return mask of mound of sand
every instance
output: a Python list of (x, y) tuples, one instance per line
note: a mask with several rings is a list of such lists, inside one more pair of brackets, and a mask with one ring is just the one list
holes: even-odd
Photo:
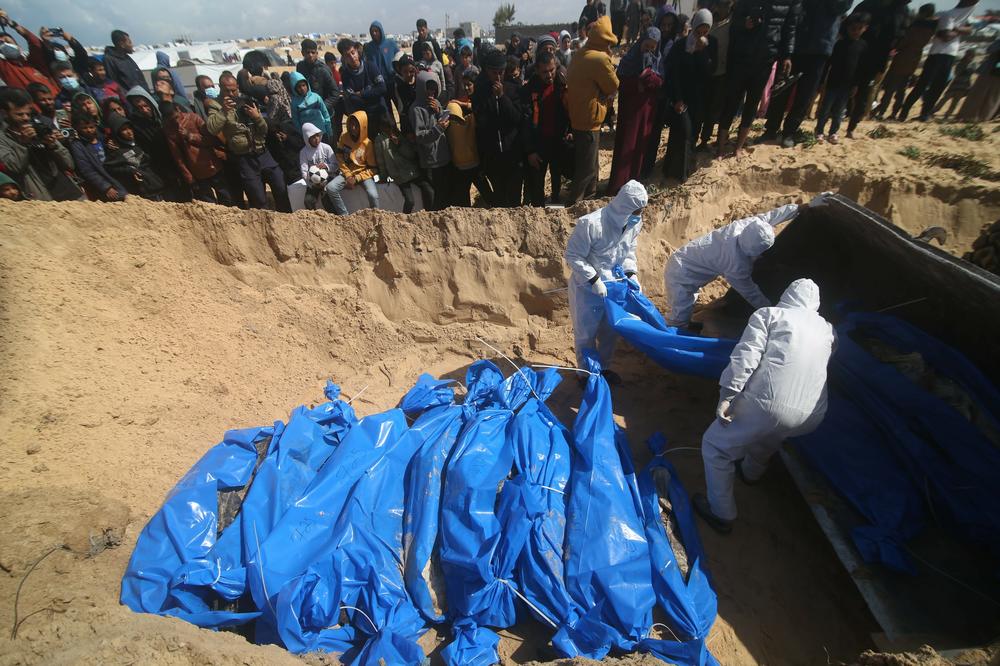
[[(573, 355), (565, 293), (545, 293), (565, 285), (562, 250), (576, 216), (601, 204), (592, 201), (568, 210), (459, 210), (403, 216), (371, 211), (339, 220), (315, 211), (288, 215), (193, 204), (153, 204), (132, 199), (122, 204), (0, 202), (0, 347), (0, 431), (5, 433), (0, 475), (0, 626), (12, 626), (16, 588), (37, 559), (52, 550), (25, 581), (17, 603), (21, 623), (16, 640), (0, 639), (0, 664), (174, 663), (257, 664), (302, 663), (278, 648), (253, 646), (234, 634), (204, 632), (180, 621), (133, 614), (117, 604), (119, 581), (139, 531), (180, 476), (228, 428), (262, 425), (287, 416), (292, 406), (322, 400), (321, 385), (329, 376), (342, 385), (362, 415), (390, 408), (419, 372), (457, 374), (477, 358), (495, 356), (476, 339), (482, 338), (519, 361), (572, 363)], [(946, 248), (965, 252), (984, 224), (1000, 217), (1000, 188), (994, 183), (914, 162), (897, 153), (909, 142), (920, 141), (953, 152), (969, 150), (997, 159), (996, 133), (972, 147), (925, 126), (900, 129), (898, 137), (792, 151), (760, 146), (742, 160), (709, 164), (685, 186), (655, 194), (647, 215), (639, 262), (647, 291), (662, 305), (662, 269), (669, 251), (695, 236), (743, 214), (836, 189), (916, 232), (934, 223), (952, 231)], [(827, 656), (850, 660), (870, 646), (871, 618), (784, 471), (778, 468), (762, 488), (738, 488), (742, 523), (726, 540), (704, 531), (721, 611), (708, 645), (724, 664), (821, 663)], [(616, 417), (626, 427), (639, 465), (649, 459), (642, 442), (655, 431), (663, 431), (674, 446), (697, 446), (717, 397), (713, 382), (669, 375), (630, 349), (622, 349), (615, 364), (628, 383), (615, 392)], [(502, 631), (505, 662), (544, 659), (545, 629), (532, 624)], [(551, 399), (554, 410), (569, 424), (580, 397), (575, 382), (565, 382)], [(678, 468), (691, 488), (701, 484), (700, 457), (678, 453)], [(446, 638), (430, 632), (423, 643), (434, 654)], [(702, 295), (707, 301), (725, 290), (720, 281)], [(310, 654), (305, 661), (324, 664), (329, 658)], [(630, 656), (620, 663), (657, 663)]]

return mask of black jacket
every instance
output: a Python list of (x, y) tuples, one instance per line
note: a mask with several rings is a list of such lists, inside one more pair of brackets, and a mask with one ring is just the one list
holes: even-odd
[[(551, 157), (550, 152), (559, 146), (546, 145), (546, 140), (541, 135), (541, 93), (543, 89), (543, 85), (537, 77), (533, 77), (519, 90), (520, 104), (522, 110), (521, 141), (524, 155), (537, 153), (545, 157)], [(569, 117), (564, 103), (565, 83), (557, 78), (554, 82), (556, 99), (555, 134), (553, 139), (559, 141), (569, 130)]]
[(837, 40), (841, 17), (849, 11), (853, 0), (802, 0), (802, 10), (796, 35), (796, 44), (795, 53), (807, 55), (830, 55)]
[(685, 39), (677, 39), (666, 56), (664, 86), (666, 99), (670, 105), (681, 101), (690, 108), (692, 117), (701, 118), (704, 110), (704, 93), (706, 89), (704, 82), (711, 78), (717, 61), (718, 42), (715, 36), (707, 35), (708, 44), (704, 49), (691, 53), (687, 52)]
[(869, 45), (862, 57), (858, 78), (863, 81), (873, 79), (880, 72), (884, 70), (890, 58), (890, 54), (905, 31), (908, 16), (907, 0), (896, 0), (887, 5), (883, 0), (864, 0), (854, 8), (853, 13), (865, 12), (871, 16), (869, 26), (862, 38)]
[(302, 59), (296, 66), (296, 71), (307, 78), (311, 91), (316, 93), (323, 99), (332, 119), (335, 115), (342, 96), (342, 91), (340, 86), (333, 77), (329, 67), (323, 62), (318, 60), (311, 65)]
[[(768, 65), (777, 59), (789, 58), (795, 49), (797, 29), (801, 7), (801, 0), (738, 0), (733, 12), (731, 23), (728, 62), (730, 67), (741, 64), (751, 67)], [(746, 30), (746, 17), (755, 15), (760, 18), (761, 22), (754, 30)]]
[(122, 91), (127, 91), (138, 85), (149, 92), (149, 87), (143, 74), (137, 63), (126, 53), (122, 49), (112, 46), (106, 46), (103, 61), (108, 78), (118, 83)]
[(340, 71), (343, 85), (343, 108), (346, 115), (359, 111), (364, 111), (368, 114), (369, 128), (373, 133), (378, 129), (378, 122), (388, 111), (384, 100), (387, 90), (387, 85), (379, 69), (373, 62), (362, 59), (359, 71), (352, 71), (346, 64), (342, 66)]
[(492, 84), (486, 71), (482, 71), (477, 80), (475, 90), (471, 100), (476, 118), (476, 135), (481, 161), (498, 157), (521, 159), (521, 149), (519, 139), (522, 117), (519, 99), (519, 85), (508, 81), (503, 83), (503, 93), (499, 98), (493, 97)]

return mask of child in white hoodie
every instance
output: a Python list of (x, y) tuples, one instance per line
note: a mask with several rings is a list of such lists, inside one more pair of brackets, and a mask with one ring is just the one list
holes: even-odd
[[(300, 167), (302, 177), (307, 186), (305, 205), (306, 209), (316, 209), (321, 201), (321, 196), (325, 194), (327, 200), (337, 215), (347, 215), (348, 211), (339, 191), (331, 187), (333, 181), (331, 177), (339, 173), (337, 157), (332, 147), (322, 142), (323, 134), (319, 128), (310, 123), (304, 123), (302, 129), (305, 144), (300, 153)], [(326, 179), (313, 183), (309, 169), (314, 166), (328, 173)]]

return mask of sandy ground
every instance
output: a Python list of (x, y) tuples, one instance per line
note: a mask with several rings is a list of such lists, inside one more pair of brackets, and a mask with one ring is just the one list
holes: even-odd
[[(492, 353), (474, 339), (479, 335), (520, 362), (573, 362), (566, 296), (542, 292), (564, 285), (562, 251), (574, 217), (600, 204), (590, 201), (570, 210), (459, 210), (403, 216), (373, 211), (338, 220), (321, 213), (244, 212), (200, 204), (152, 204), (135, 199), (123, 204), (0, 203), (0, 504), (0, 664), (278, 664), (303, 662), (278, 648), (253, 646), (234, 634), (206, 632), (176, 620), (134, 614), (117, 604), (120, 578), (139, 532), (175, 482), (225, 430), (283, 420), (295, 405), (321, 401), (323, 381), (330, 376), (345, 388), (361, 414), (392, 407), (420, 371), (449, 375)], [(698, 234), (744, 214), (833, 189), (857, 200), (913, 232), (935, 224), (951, 230), (946, 249), (960, 255), (984, 225), (1000, 217), (1000, 183), (935, 167), (899, 154), (909, 144), (928, 152), (972, 154), (997, 171), (1000, 136), (991, 125), (981, 142), (943, 136), (938, 125), (890, 126), (896, 136), (789, 150), (760, 145), (742, 159), (711, 162), (682, 187), (653, 195), (640, 248), (641, 277), (652, 298), (662, 305), (662, 269), (668, 252)], [(810, 664), (856, 660), (878, 628), (780, 465), (758, 486), (737, 488), (742, 520), (729, 538), (702, 530), (719, 598), (719, 615), (708, 644), (723, 664)], [(646, 463), (645, 438), (662, 430), (675, 447), (696, 446), (712, 417), (717, 390), (712, 382), (669, 374), (624, 346), (615, 361), (627, 384), (614, 390), (616, 416), (627, 429), (638, 464)], [(544, 659), (545, 629), (533, 624), (502, 631), (505, 664)], [(580, 398), (576, 382), (567, 381), (553, 396), (551, 406), (569, 424)], [(689, 489), (702, 485), (698, 452), (678, 452), (675, 460)], [(9, 640), (18, 585), (24, 580), (17, 605), (22, 622), (16, 640)], [(430, 632), (423, 643), (435, 655), (445, 639)], [(724, 293), (722, 283), (705, 290), (703, 301)], [(617, 664), (661, 663), (630, 655)], [(324, 655), (308, 655), (307, 663), (327, 663)]]

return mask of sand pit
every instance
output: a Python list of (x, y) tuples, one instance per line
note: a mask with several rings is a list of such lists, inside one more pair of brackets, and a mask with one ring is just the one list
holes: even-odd
[[(402, 216), (372, 211), (340, 220), (313, 211), (289, 215), (131, 200), (123, 204), (0, 203), (0, 346), (0, 425), (5, 434), (0, 472), (0, 627), (0, 664), (265, 664), (333, 662), (320, 654), (297, 658), (277, 648), (254, 646), (235, 634), (203, 631), (179, 621), (134, 614), (117, 604), (120, 578), (139, 531), (180, 476), (228, 428), (268, 424), (299, 404), (319, 402), (324, 379), (333, 378), (354, 401), (362, 415), (390, 408), (421, 371), (451, 375), (491, 352), (475, 340), (479, 336), (521, 361), (571, 363), (573, 356), (565, 294), (543, 292), (564, 286), (562, 252), (574, 217), (600, 204), (592, 201), (570, 210), (458, 210)], [(951, 231), (946, 248), (957, 255), (967, 250), (984, 224), (1000, 218), (1000, 184), (916, 162), (898, 152), (913, 142), (940, 152), (979, 154), (996, 172), (1000, 135), (989, 130), (982, 143), (947, 137), (934, 125), (894, 127), (897, 136), (789, 151), (762, 145), (741, 160), (712, 163), (683, 186), (653, 195), (639, 252), (644, 287), (662, 306), (662, 269), (667, 253), (690, 238), (745, 213), (835, 189), (914, 232), (935, 224)], [(868, 635), (877, 628), (784, 470), (778, 467), (759, 488), (737, 488), (742, 522), (728, 539), (702, 530), (719, 598), (719, 616), (708, 644), (723, 664), (826, 663), (826, 659), (850, 661), (872, 646)], [(627, 383), (614, 391), (616, 416), (627, 429), (638, 465), (648, 460), (643, 441), (658, 429), (676, 446), (697, 446), (716, 404), (714, 382), (670, 375), (631, 349), (621, 348), (615, 364)], [(545, 660), (547, 633), (533, 624), (502, 631), (501, 653), (509, 664)], [(581, 394), (575, 382), (564, 382), (549, 404), (569, 424)], [(675, 462), (690, 488), (701, 485), (700, 456), (679, 453)], [(16, 588), (34, 562), (55, 547), (24, 582), (18, 604), (21, 623), (16, 640), (9, 640)], [(429, 631), (423, 647), (434, 655), (444, 640)], [(661, 663), (647, 657), (628, 656), (616, 664)], [(703, 302), (724, 293), (720, 282), (703, 293)]]

